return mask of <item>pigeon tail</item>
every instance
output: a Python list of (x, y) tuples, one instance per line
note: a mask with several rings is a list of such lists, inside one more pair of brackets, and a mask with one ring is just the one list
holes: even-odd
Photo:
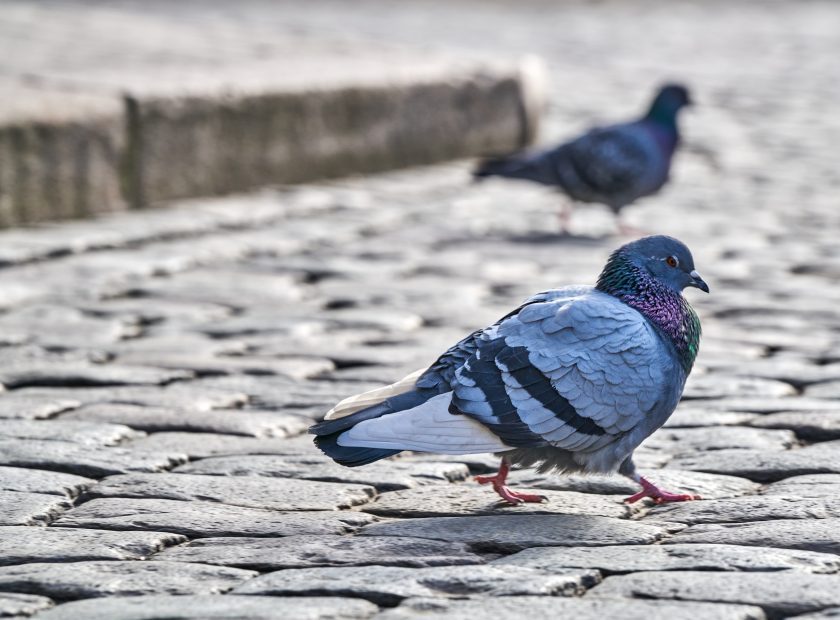
[(550, 166), (546, 165), (547, 159), (536, 156), (512, 156), (506, 157), (489, 159), (482, 161), (473, 172), (473, 178), (478, 181), (488, 177), (495, 176), (517, 179), (528, 180), (548, 185), (557, 184), (556, 175), (551, 174)]
[(435, 392), (413, 390), (392, 397), (384, 401), (335, 419), (327, 419), (310, 427), (309, 432), (316, 435), (314, 442), (319, 449), (340, 464), (349, 467), (361, 466), (401, 452), (401, 450), (338, 445), (338, 437), (345, 431), (364, 421), (370, 420), (420, 405), (433, 396)]
[(314, 438), (315, 445), (325, 454), (341, 465), (348, 467), (356, 467), (368, 464), (399, 453), (401, 450), (370, 448), (366, 447), (346, 446), (339, 445), (337, 439), (344, 431), (338, 431), (327, 435), (319, 435)]

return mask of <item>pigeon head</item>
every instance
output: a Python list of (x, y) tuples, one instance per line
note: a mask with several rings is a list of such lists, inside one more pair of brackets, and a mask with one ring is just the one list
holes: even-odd
[(653, 278), (674, 291), (679, 292), (688, 287), (694, 287), (708, 293), (709, 289), (695, 268), (693, 258), (689, 249), (679, 240), (666, 236), (650, 236), (628, 244), (618, 250), (628, 256), (632, 264), (636, 265)]
[(660, 88), (651, 105), (647, 117), (657, 121), (672, 124), (676, 123), (676, 117), (679, 111), (685, 106), (692, 105), (692, 101), (688, 90), (685, 86), (677, 84), (667, 84)]
[(596, 288), (619, 299), (637, 310), (670, 339), (686, 372), (690, 371), (699, 348), (700, 328), (699, 318), (681, 294), (686, 287), (694, 287), (709, 293), (709, 288), (695, 269), (693, 258), (688, 248), (679, 240), (666, 236), (651, 236), (626, 244), (613, 252), (599, 277)]

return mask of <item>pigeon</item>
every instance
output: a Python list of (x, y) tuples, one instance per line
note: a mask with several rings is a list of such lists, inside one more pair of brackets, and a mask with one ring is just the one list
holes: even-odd
[[(630, 122), (592, 129), (576, 139), (547, 150), (487, 160), (480, 164), (472, 174), (477, 180), (493, 176), (527, 180), (558, 188), (575, 202), (600, 203), (609, 207), (617, 219), (621, 209), (638, 199), (655, 193), (667, 182), (673, 156), (680, 139), (677, 121), (679, 110), (692, 103), (687, 87), (670, 83), (660, 88), (646, 114), (640, 119)], [(565, 231), (571, 214), (571, 206), (567, 204), (561, 215), (561, 226)], [(627, 230), (618, 220), (621, 231)]]
[(623, 245), (610, 256), (595, 286), (569, 286), (539, 293), (489, 327), (475, 331), (449, 349), (430, 366), (394, 384), (345, 399), (328, 412), (323, 421), (309, 428), (318, 447), (338, 463), (349, 467), (362, 466), (405, 450), (456, 455), (495, 452), (503, 456), (498, 474), (475, 478), (480, 484), (489, 484), (509, 504), (542, 501), (542, 496), (512, 491), (505, 482), (511, 466), (536, 467), (539, 472), (621, 473), (641, 485), (642, 490), (625, 501), (634, 502), (646, 496), (658, 503), (700, 498), (662, 490), (638, 474), (632, 459), (634, 449), (668, 419), (677, 405), (698, 352), (701, 329), (698, 316), (681, 292), (690, 286), (708, 293), (708, 286), (695, 269), (691, 252), (682, 242), (668, 236), (651, 236)]

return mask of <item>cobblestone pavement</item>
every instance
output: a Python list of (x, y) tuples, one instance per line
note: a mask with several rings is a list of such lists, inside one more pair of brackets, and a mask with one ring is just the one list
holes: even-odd
[[(609, 215), (595, 208), (576, 211), (572, 237), (556, 237), (558, 196), (514, 183), (469, 184), (466, 163), (180, 205), (176, 208), (0, 234), (0, 480), (0, 616), (54, 619), (235, 618), (548, 618), (830, 618), (840, 613), (840, 354), (839, 172), (836, 165), (838, 83), (828, 67), (840, 54), (833, 4), (737, 4), (748, 16), (736, 24), (731, 4), (679, 5), (661, 19), (675, 28), (656, 29), (653, 10), (634, 16), (639, 31), (616, 33), (612, 45), (636, 55), (592, 56), (606, 45), (599, 12), (634, 5), (597, 3), (570, 10), (568, 38), (551, 39), (536, 4), (489, 5), (479, 24), (521, 11), (499, 35), (499, 47), (519, 49), (526, 23), (534, 26), (534, 44), (557, 71), (549, 135), (628, 109), (659, 76), (648, 70), (663, 52), (696, 83), (701, 107), (687, 123), (690, 138), (716, 151), (716, 165), (689, 150), (680, 157), (672, 186), (627, 213), (640, 228), (677, 236), (689, 244), (712, 295), (689, 291), (705, 330), (697, 367), (675, 416), (638, 451), (638, 464), (658, 483), (703, 495), (704, 501), (665, 507), (620, 502), (634, 487), (618, 477), (556, 477), (516, 471), (516, 484), (548, 495), (547, 504), (503, 508), (470, 478), (497, 465), (491, 456), (408, 455), (358, 469), (343, 469), (320, 455), (303, 431), (338, 399), (400, 377), (425, 364), (466, 332), (494, 320), (535, 290), (593, 280), (609, 251), (619, 244)], [(703, 56), (689, 39), (714, 31), (720, 44)], [(441, 36), (471, 40), (448, 13)], [(627, 101), (604, 98), (631, 85)], [(581, 51), (568, 41), (594, 41)]]

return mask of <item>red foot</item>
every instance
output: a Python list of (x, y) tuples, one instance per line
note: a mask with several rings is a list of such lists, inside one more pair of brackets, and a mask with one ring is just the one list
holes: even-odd
[(517, 492), (513, 491), (507, 487), (505, 483), (510, 469), (510, 466), (507, 460), (503, 458), (498, 473), (491, 476), (477, 476), (473, 479), (480, 484), (492, 484), (494, 491), (499, 495), (507, 502), (512, 505), (517, 505), (524, 502), (529, 503), (539, 503), (547, 500), (546, 496)]
[(643, 498), (648, 497), (652, 499), (656, 504), (660, 504), (672, 502), (677, 502), (690, 501), (702, 499), (699, 495), (687, 494), (677, 494), (661, 490), (641, 476), (639, 482), (643, 488), (637, 493), (625, 499), (624, 503), (633, 503)]

